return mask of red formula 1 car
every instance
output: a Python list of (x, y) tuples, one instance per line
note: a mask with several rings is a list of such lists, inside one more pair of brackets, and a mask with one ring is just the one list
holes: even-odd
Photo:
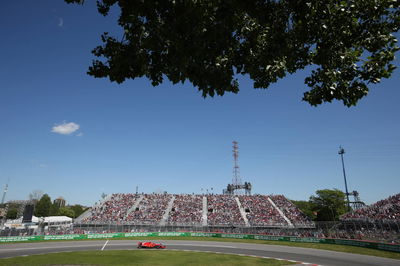
[(164, 245), (159, 243), (147, 242), (139, 242), (137, 246), (137, 248), (151, 248), (160, 249), (164, 249), (167, 247)]

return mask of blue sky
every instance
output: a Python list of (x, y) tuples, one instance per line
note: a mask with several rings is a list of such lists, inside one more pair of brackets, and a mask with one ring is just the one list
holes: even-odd
[[(201, 188), (221, 192), (232, 179), (232, 140), (239, 141), (239, 162), (242, 180), (253, 183), (253, 192), (263, 194), (283, 194), (292, 200), (308, 199), (317, 189), (332, 188), (344, 189), (340, 157), (337, 153), (340, 145), (346, 149), (345, 160), (349, 190), (358, 190), (363, 201), (370, 203), (400, 192), (400, 141), (399, 68), (392, 78), (372, 87), (369, 96), (361, 100), (356, 107), (348, 108), (338, 101), (315, 108), (300, 100), (306, 88), (303, 81), (307, 71), (289, 76), (265, 90), (255, 90), (247, 77), (240, 78), (241, 91), (238, 95), (230, 94), (220, 97), (203, 99), (198, 91), (191, 84), (173, 85), (167, 81), (158, 87), (152, 87), (147, 79), (137, 79), (120, 85), (88, 76), (86, 72), (93, 58), (90, 52), (99, 43), (102, 31), (119, 32), (115, 25), (115, 14), (105, 18), (98, 14), (92, 3), (82, 6), (68, 5), (61, 1), (17, 1), (5, 0), (0, 11), (0, 49), (2, 56), (0, 63), (0, 184), (2, 189), (10, 178), (6, 200), (27, 199), (29, 193), (38, 188), (53, 197), (63, 196), (70, 204), (79, 203), (89, 205), (100, 199), (101, 193), (135, 192), (137, 185), (140, 192), (167, 191), (171, 193), (201, 193)], [(53, 127), (69, 123), (70, 127), (57, 128)]]

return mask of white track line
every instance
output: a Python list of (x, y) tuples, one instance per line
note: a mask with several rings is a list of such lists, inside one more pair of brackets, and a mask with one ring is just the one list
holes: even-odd
[(101, 250), (103, 251), (109, 241), (108, 239), (103, 246)]
[(180, 243), (178, 244), (170, 244), (167, 246), (188, 246), (199, 247), (197, 246), (204, 247), (210, 247), (227, 248), (238, 248), (234, 246), (222, 245), (208, 245), (198, 244), (200, 245), (190, 244)]
[(91, 243), (88, 245), (76, 245), (58, 246), (50, 246), (36, 247), (32, 247), (16, 248), (12, 248), (0, 249), (0, 253), (6, 251), (12, 251), (27, 250), (44, 249), (50, 249), (67, 248), (85, 247), (94, 247), (99, 245), (95, 245)]

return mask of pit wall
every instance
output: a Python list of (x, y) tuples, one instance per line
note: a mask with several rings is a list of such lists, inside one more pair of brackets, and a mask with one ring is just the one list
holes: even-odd
[(356, 246), (374, 249), (396, 252), (400, 252), (400, 245), (396, 244), (390, 244), (375, 242), (343, 239), (337, 239), (315, 238), (311, 237), (303, 238), (299, 237), (281, 236), (258, 235), (248, 234), (237, 234), (215, 233), (185, 232), (133, 232), (129, 233), (116, 233), (94, 234), (78, 234), (56, 235), (25, 236), (7, 237), (0, 237), (0, 242), (9, 242), (32, 241), (55, 240), (70, 240), (93, 239), (104, 239), (134, 237), (196, 237), (226, 238), (241, 239), (269, 240), (276, 241), (310, 243), (335, 244), (340, 245)]

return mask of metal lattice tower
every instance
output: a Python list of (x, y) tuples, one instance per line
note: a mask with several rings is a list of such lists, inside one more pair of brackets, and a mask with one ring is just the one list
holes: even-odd
[(240, 186), (241, 184), (240, 171), (238, 163), (239, 152), (238, 151), (238, 143), (237, 141), (233, 141), (233, 156), (234, 160), (233, 177), (232, 184), (235, 186)]
[(8, 190), (8, 181), (6, 185), (7, 186), (5, 186), (2, 198), (1, 204), (4, 204), (6, 194)]
[(249, 182), (245, 182), (243, 186), (240, 175), (240, 170), (238, 162), (239, 153), (238, 150), (238, 143), (237, 141), (233, 141), (233, 155), (234, 161), (233, 174), (232, 183), (227, 185), (226, 189), (223, 189), (223, 194), (232, 195), (236, 194), (237, 195), (241, 195), (244, 189), (246, 195), (251, 195), (252, 184)]

